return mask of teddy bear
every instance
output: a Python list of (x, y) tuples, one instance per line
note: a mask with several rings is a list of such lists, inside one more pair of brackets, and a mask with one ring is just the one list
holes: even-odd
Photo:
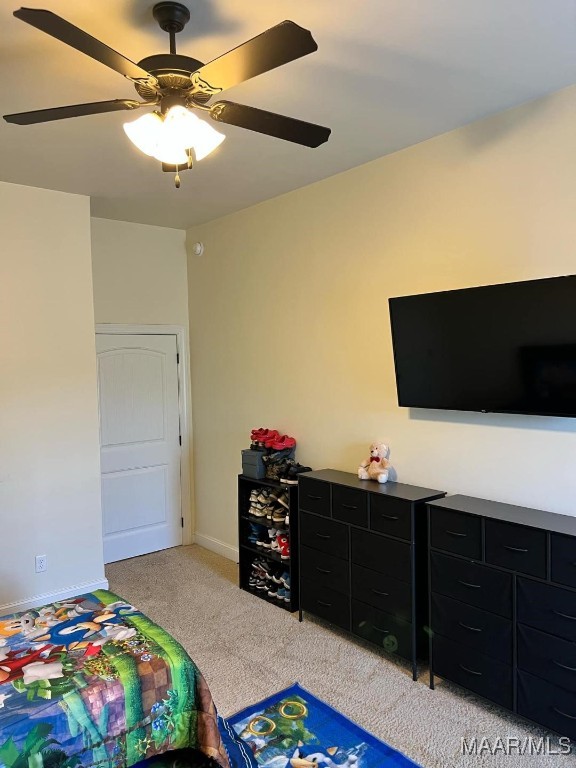
[(384, 443), (378, 442), (373, 442), (370, 447), (370, 457), (362, 462), (358, 469), (358, 478), (362, 480), (372, 479), (380, 483), (386, 483), (389, 478), (389, 473), (391, 466), (388, 459), (390, 454), (389, 446)]

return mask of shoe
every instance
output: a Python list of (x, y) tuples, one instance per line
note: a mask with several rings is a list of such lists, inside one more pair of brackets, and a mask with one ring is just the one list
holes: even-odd
[(280, 577), (280, 581), (285, 588), (289, 590), (290, 588), (290, 575), (288, 571), (284, 571), (281, 575)]
[(288, 528), (290, 524), (289, 516), (289, 513), (287, 513), (285, 518), (284, 523)]
[(262, 559), (258, 565), (258, 571), (262, 576), (265, 580), (270, 581), (272, 577), (273, 570), (268, 561)]
[(266, 517), (267, 512), (268, 510), (268, 506), (260, 503), (261, 502), (255, 502), (250, 505), (249, 514), (255, 517)]
[(276, 544), (275, 549), (278, 549), (278, 544), (276, 541), (277, 532), (275, 528), (271, 528), (267, 530), (266, 535), (266, 539), (262, 545), (266, 549), (271, 549), (273, 540)]
[(276, 523), (280, 523), (284, 524), (285, 520), (286, 513), (284, 509), (278, 507), (273, 509), (272, 516), (272, 522)]
[(277, 503), (279, 504), (286, 509), (289, 510), (289, 506), (288, 495), (287, 491), (281, 491), (277, 498)]
[(268, 505), (271, 501), (271, 491), (263, 487), (257, 495), (256, 501), (263, 504)]
[(265, 548), (269, 546), (269, 542), (268, 533), (264, 527), (259, 534), (256, 542), (256, 546)]
[(285, 589), (283, 597), (283, 600), (286, 602), (290, 602), (291, 598), (291, 594), (290, 589)]
[(270, 437), (265, 441), (265, 446), (275, 451), (280, 451), (286, 449), (290, 449), (295, 448), (296, 444), (296, 440), (294, 438), (287, 435), (282, 435), (284, 436)]
[[(288, 459), (284, 459), (279, 461), (271, 461), (265, 462), (266, 470), (266, 478), (278, 481), (288, 470)], [(272, 457), (263, 457), (269, 459)]]
[(291, 462), (288, 466), (286, 470), (279, 479), (282, 484), (294, 485), (298, 484), (298, 475), (304, 472), (308, 472), (312, 471), (311, 467), (304, 466), (296, 462)]
[(247, 538), (248, 542), (254, 545), (258, 544), (257, 543), (260, 531), (260, 526), (253, 523), (249, 523), (250, 529)]
[(285, 600), (286, 590), (284, 587), (280, 587), (277, 592), (277, 593), (276, 597), (280, 600)]
[(290, 548), (289, 539), (288, 535), (284, 533), (279, 533), (276, 537), (278, 544), (282, 561), (290, 559)]
[(276, 450), (268, 449), (268, 462), (276, 462), (287, 459), (294, 460), (295, 454), (295, 447), (288, 447), (281, 450)]
[(281, 588), (277, 585), (278, 584), (272, 583), (268, 585), (268, 589), (267, 593), (269, 597), (276, 598), (278, 597), (278, 593)]
[(265, 447), (267, 442), (272, 442), (281, 437), (277, 430), (262, 429), (251, 432), (251, 447), (253, 446), (257, 448)]

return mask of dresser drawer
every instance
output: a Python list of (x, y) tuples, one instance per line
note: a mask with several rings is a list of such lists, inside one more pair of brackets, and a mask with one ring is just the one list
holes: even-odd
[(376, 494), (370, 494), (370, 528), (375, 531), (390, 535), (407, 541), (411, 541), (412, 535), (411, 512), (412, 507), (411, 503), (403, 500)]
[(576, 537), (567, 536), (559, 534), (551, 534), (551, 576), (552, 580), (561, 584), (576, 588)]
[(300, 477), (298, 484), (298, 498), (300, 508), (307, 511), (330, 517), (330, 484), (314, 479), (304, 477)]
[(300, 566), (301, 576), (305, 581), (322, 586), (347, 595), (350, 591), (349, 576), (349, 562), (317, 550), (302, 545), (300, 555)]
[(349, 529), (345, 524), (313, 515), (302, 513), (300, 523), (300, 538), (301, 544), (306, 546), (346, 560), (348, 559), (349, 541)]
[(458, 684), (500, 705), (508, 708), (512, 708), (512, 668), (509, 666), (466, 646), (460, 645), (440, 636), (435, 635), (433, 639), (433, 668), (434, 674)]
[(576, 593), (560, 587), (541, 583), (520, 577), (517, 581), (518, 586), (517, 603), (518, 621), (529, 626), (540, 629), (549, 634), (564, 638), (571, 641), (576, 642)]
[(492, 519), (485, 519), (485, 556), (486, 562), (514, 571), (541, 578), (546, 578), (546, 556), (547, 544), (545, 531)]
[(408, 622), (357, 601), (352, 600), (352, 632), (356, 635), (375, 644), (386, 651), (395, 653), (406, 658), (410, 658), (412, 645), (411, 624)]
[(512, 622), (508, 619), (438, 594), (432, 594), (432, 629), (435, 635), (441, 635), (461, 645), (467, 646), (508, 665), (512, 665)]
[(554, 685), (520, 670), (518, 676), (518, 713), (523, 716), (565, 736), (576, 739), (576, 693)]
[(409, 583), (411, 577), (410, 560), (410, 545), (400, 542), (366, 531), (352, 529), (351, 533), (352, 541), (351, 549), (353, 562), (373, 570)]
[(366, 528), (368, 527), (368, 494), (364, 491), (343, 486), (334, 485), (332, 491), (332, 518), (339, 520)]
[(387, 613), (396, 615), (409, 621), (411, 620), (411, 589), (409, 584), (353, 563), (352, 568), (352, 599), (377, 608)]
[(349, 599), (336, 591), (305, 580), (301, 580), (301, 609), (315, 615), (346, 630), (350, 630), (350, 603)]
[(474, 559), (481, 559), (482, 552), (481, 533), (481, 518), (476, 516), (450, 510), (430, 507), (431, 520), (430, 533), (432, 547)]
[(518, 624), (518, 667), (550, 682), (572, 690), (576, 690), (576, 645), (572, 642), (549, 635), (532, 628)]
[(431, 587), (433, 591), (502, 616), (510, 618), (512, 614), (512, 575), (489, 567), (433, 552), (431, 559)]

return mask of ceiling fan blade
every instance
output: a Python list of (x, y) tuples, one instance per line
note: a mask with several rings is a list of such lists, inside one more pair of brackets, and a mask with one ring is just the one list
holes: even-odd
[(206, 88), (218, 92), (316, 51), (318, 47), (310, 32), (291, 21), (286, 20), (208, 63), (191, 75), (192, 83), (201, 89)]
[(25, 125), (41, 123), (80, 116), (124, 110), (128, 110), (135, 109), (144, 105), (137, 101), (122, 99), (111, 100), (59, 107), (6, 115), (3, 117), (7, 122), (21, 125)]
[(144, 81), (156, 84), (156, 79), (141, 67), (90, 35), (59, 16), (47, 10), (26, 8), (21, 8), (13, 12), (14, 16), (65, 43), (105, 65), (133, 81)]
[(210, 117), (216, 121), (236, 126), (314, 148), (319, 146), (328, 140), (331, 133), (331, 129), (321, 126), (233, 102), (225, 101), (219, 101), (210, 107)]

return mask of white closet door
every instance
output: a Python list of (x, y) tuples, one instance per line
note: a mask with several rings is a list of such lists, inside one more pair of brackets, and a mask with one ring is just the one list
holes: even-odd
[(180, 477), (180, 442), (176, 337), (167, 335), (132, 335), (96, 334), (98, 370), (104, 549), (104, 558), (107, 563), (182, 544)]

